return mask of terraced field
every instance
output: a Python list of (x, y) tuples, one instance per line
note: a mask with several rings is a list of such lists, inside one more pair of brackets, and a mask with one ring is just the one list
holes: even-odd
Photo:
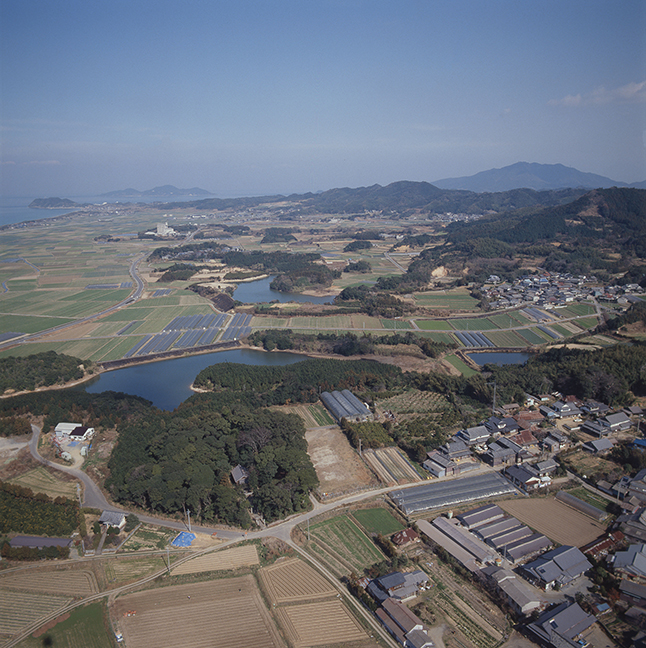
[(264, 568), (259, 571), (260, 580), (272, 604), (278, 605), (282, 604), (329, 598), (335, 596), (337, 592), (333, 586), (311, 567), (298, 558), (287, 560), (282, 560), (269, 567)]
[(4, 589), (33, 590), (42, 593), (48, 593), (75, 596), (88, 596), (98, 592), (96, 580), (93, 573), (89, 571), (74, 570), (54, 571), (45, 571), (32, 569), (15, 572), (0, 576), (0, 587)]
[(71, 596), (50, 596), (42, 594), (0, 590), (0, 634), (7, 635), (15, 635), (25, 628), (57, 611), (62, 609), (73, 600)]
[(360, 641), (368, 638), (367, 634), (350, 614), (344, 604), (338, 600), (333, 600), (309, 604), (293, 605), (277, 609), (276, 614), (291, 644), (296, 648), (304, 648), (312, 646), (326, 646)]
[(199, 573), (211, 571), (230, 570), (253, 565), (259, 564), (259, 560), (256, 547), (255, 545), (246, 545), (221, 551), (211, 552), (183, 563), (172, 569), (172, 574), (177, 575)]

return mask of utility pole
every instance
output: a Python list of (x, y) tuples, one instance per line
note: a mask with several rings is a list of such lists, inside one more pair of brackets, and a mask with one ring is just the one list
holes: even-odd
[(191, 510), (187, 509), (188, 526), (189, 532), (190, 533), (192, 532), (191, 528), (190, 515), (190, 511)]
[(496, 410), (496, 394), (497, 386), (495, 381), (491, 382), (486, 383), (487, 386), (493, 385), (494, 390), (493, 393), (493, 399), (492, 414), (496, 415), (495, 414)]

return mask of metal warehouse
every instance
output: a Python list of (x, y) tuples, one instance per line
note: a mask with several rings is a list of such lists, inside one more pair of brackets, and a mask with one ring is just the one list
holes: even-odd
[(372, 415), (367, 405), (360, 400), (348, 390), (346, 389), (341, 392), (335, 390), (331, 393), (326, 391), (321, 394), (321, 399), (326, 407), (336, 420), (340, 422), (344, 418), (353, 421), (367, 421)]
[(484, 474), (453, 480), (434, 483), (402, 490), (390, 491), (389, 496), (402, 512), (407, 515), (454, 506), (491, 497), (513, 494), (518, 492), (509, 481), (496, 472)]

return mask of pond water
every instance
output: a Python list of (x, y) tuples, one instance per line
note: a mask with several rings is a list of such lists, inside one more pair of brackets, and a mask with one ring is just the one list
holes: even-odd
[(230, 350), (166, 360), (138, 365), (103, 373), (85, 387), (86, 393), (100, 393), (106, 391), (116, 391), (143, 397), (153, 402), (156, 407), (165, 410), (173, 410), (194, 393), (189, 387), (201, 370), (214, 364), (228, 362), (252, 365), (275, 366), (290, 364), (305, 360), (307, 356), (285, 352), (269, 352), (251, 349), (235, 349)]
[(277, 301), (282, 303), (293, 302), (322, 304), (327, 303), (332, 303), (333, 296), (317, 297), (295, 293), (285, 293), (273, 290), (269, 287), (271, 282), (276, 276), (271, 276), (266, 278), (248, 282), (240, 283), (234, 293), (233, 298), (244, 303), (259, 303)]
[(467, 356), (480, 366), (487, 364), (503, 365), (508, 364), (524, 364), (531, 356), (531, 354), (520, 352), (475, 352), (473, 353), (468, 353)]

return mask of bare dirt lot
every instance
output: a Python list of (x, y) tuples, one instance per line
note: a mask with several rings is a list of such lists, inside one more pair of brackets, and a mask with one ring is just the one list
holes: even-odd
[(582, 546), (592, 541), (606, 531), (605, 527), (586, 516), (563, 504), (552, 497), (536, 498), (537, 499), (506, 500), (499, 503), (500, 507), (530, 527), (543, 534), (551, 540), (564, 545)]
[(308, 445), (308, 451), (320, 482), (319, 493), (325, 493), (326, 499), (337, 497), (351, 491), (359, 490), (377, 485), (377, 480), (360, 459), (338, 427), (334, 426), (309, 429), (306, 433), (306, 438)]
[(179, 648), (229, 648), (233, 646), (253, 646), (257, 648), (284, 648), (284, 643), (263, 603), (253, 576), (248, 576), (191, 584), (165, 587), (136, 593), (118, 598), (111, 610), (112, 619), (123, 633), (126, 645), (130, 648)]

